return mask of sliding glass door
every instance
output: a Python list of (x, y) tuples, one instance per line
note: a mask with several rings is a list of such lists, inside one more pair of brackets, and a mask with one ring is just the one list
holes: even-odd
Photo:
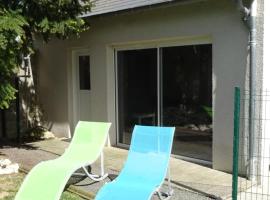
[(162, 125), (167, 126), (175, 126), (176, 128), (174, 140), (173, 151), (174, 154), (208, 161), (212, 161), (212, 116), (211, 112), (212, 108), (212, 50), (211, 45), (194, 45), (190, 46), (170, 47), (162, 48), (162, 106), (161, 104), (162, 110)]
[(118, 70), (118, 115), (119, 143), (126, 144), (130, 144), (131, 135), (133, 128), (135, 124), (153, 125), (157, 125), (157, 66), (157, 49), (145, 49), (139, 50), (118, 51), (117, 56)]
[(121, 144), (130, 144), (132, 130), (135, 124), (150, 125), (175, 126), (176, 128), (173, 149), (174, 154), (208, 161), (212, 161), (212, 45), (208, 44), (204, 45), (195, 45), (132, 50), (117, 51), (116, 55), (117, 59), (118, 113), (118, 142)]

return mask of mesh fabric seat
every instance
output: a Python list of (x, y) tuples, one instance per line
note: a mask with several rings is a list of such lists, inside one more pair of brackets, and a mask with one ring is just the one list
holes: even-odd
[[(127, 160), (123, 169), (119, 175), (114, 181), (103, 186), (96, 196), (95, 200), (148, 200), (156, 191), (161, 199), (163, 198), (159, 190), (166, 176), (172, 147), (174, 132), (175, 128), (169, 127), (135, 126), (132, 136), (132, 139)], [(166, 198), (170, 197), (172, 193), (170, 190)]]
[(34, 167), (26, 177), (15, 198), (15, 200), (56, 200), (60, 199), (60, 197), (68, 180), (75, 171), (83, 167), (84, 168), (97, 160), (101, 154), (107, 138), (110, 125), (110, 123), (96, 122), (83, 122), (81, 121), (77, 124), (73, 138), (68, 148), (63, 155), (56, 159), (48, 161), (42, 162)]

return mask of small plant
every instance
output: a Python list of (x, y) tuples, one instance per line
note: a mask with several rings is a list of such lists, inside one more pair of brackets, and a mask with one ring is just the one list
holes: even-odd
[(203, 110), (207, 113), (210, 118), (214, 117), (213, 116), (213, 114), (212, 107), (204, 106), (202, 106)]
[(41, 140), (44, 134), (45, 131), (46, 133), (47, 129), (44, 127), (40, 126), (36, 126), (28, 129), (27, 130), (24, 135), (23, 139), (26, 141), (32, 141)]

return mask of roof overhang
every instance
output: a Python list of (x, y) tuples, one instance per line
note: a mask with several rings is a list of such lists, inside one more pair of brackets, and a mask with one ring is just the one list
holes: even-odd
[(93, 4), (92, 11), (83, 15), (80, 16), (84, 18), (87, 17), (103, 15), (116, 13), (126, 11), (126, 12), (130, 10), (145, 9), (149, 8), (165, 6), (179, 4), (187, 4), (207, 1), (209, 0), (110, 0), (97, 0), (93, 2)]

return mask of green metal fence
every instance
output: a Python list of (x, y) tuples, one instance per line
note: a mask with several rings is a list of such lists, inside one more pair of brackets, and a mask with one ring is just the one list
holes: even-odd
[[(249, 91), (241, 91), (240, 95), (240, 88), (235, 88), (234, 103), (234, 137), (233, 160), (233, 169), (232, 192), (232, 200), (270, 200), (270, 172), (269, 172), (270, 156), (270, 91), (261, 91), (256, 94), (253, 94), (252, 98), (252, 102), (249, 100), (251, 99)], [(252, 116), (249, 115), (250, 103), (254, 105), (255, 111)]]
[(234, 131), (233, 150), (233, 171), (232, 190), (232, 198), (235, 200), (237, 200), (238, 186), (238, 172), (239, 164), (238, 166), (239, 152), (239, 134), (240, 116), (240, 89), (236, 87), (234, 93)]

